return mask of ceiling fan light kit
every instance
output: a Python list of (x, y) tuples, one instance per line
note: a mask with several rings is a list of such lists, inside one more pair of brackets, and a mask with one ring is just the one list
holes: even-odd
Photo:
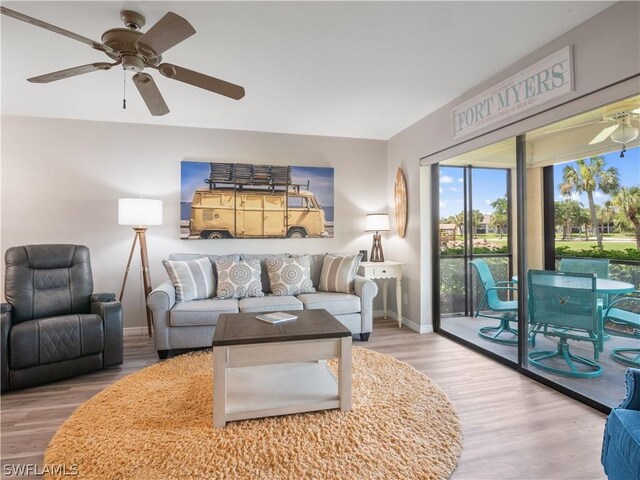
[(27, 79), (33, 83), (46, 83), (100, 70), (108, 70), (114, 66), (121, 65), (124, 70), (134, 72), (133, 81), (151, 114), (157, 116), (169, 113), (169, 109), (152, 77), (142, 71), (146, 68), (156, 69), (165, 77), (207, 90), (237, 100), (244, 98), (245, 92), (243, 87), (188, 69), (167, 63), (161, 64), (163, 53), (196, 33), (195, 29), (187, 20), (170, 11), (145, 33), (140, 31), (145, 24), (145, 17), (139, 13), (129, 10), (122, 11), (120, 17), (127, 28), (114, 28), (103, 33), (100, 43), (48, 23), (0, 6), (0, 12), (5, 15), (84, 43), (95, 49), (103, 52), (116, 62), (112, 63), (98, 62), (62, 70)]
[(618, 127), (611, 135), (611, 140), (617, 143), (626, 144), (638, 138), (640, 131), (638, 128), (632, 126), (630, 118), (629, 117), (619, 120)]
[(606, 127), (588, 143), (594, 145), (602, 142), (609, 138), (616, 143), (622, 144), (622, 149), (619, 156), (623, 158), (626, 151), (626, 145), (640, 136), (640, 129), (632, 125), (632, 120), (635, 121), (640, 117), (640, 108), (637, 107), (637, 101), (631, 100), (619, 103), (614, 106), (604, 110), (603, 120), (606, 122), (615, 122), (615, 124)]

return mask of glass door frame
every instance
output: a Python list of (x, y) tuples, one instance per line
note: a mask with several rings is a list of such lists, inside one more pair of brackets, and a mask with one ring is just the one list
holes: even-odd
[[(437, 162), (430, 166), (431, 233), (434, 247), (431, 253), (432, 275), (432, 315), (434, 332), (497, 361), (521, 374), (606, 414), (610, 413), (611, 408), (591, 398), (574, 391), (533, 371), (527, 366), (528, 343), (528, 335), (519, 335), (517, 348), (518, 359), (517, 363), (510, 360), (467, 340), (441, 329), (440, 314), (440, 260), (439, 237), (439, 175), (440, 167)], [(516, 237), (517, 272), (527, 272), (528, 268), (526, 256), (527, 233), (525, 220), (526, 210), (526, 192), (527, 176), (526, 153), (526, 134), (515, 136), (516, 144), (516, 190), (515, 194), (516, 208)], [(554, 247), (548, 236), (547, 224), (554, 219), (549, 210), (553, 208), (553, 185), (549, 186), (549, 170), (543, 170), (543, 202), (545, 229), (544, 249), (546, 253)], [(520, 332), (528, 332), (528, 302), (518, 301), (518, 327)], [(518, 289), (518, 299), (527, 298), (528, 284), (527, 275), (519, 274)], [(545, 268), (549, 268), (548, 262), (549, 256), (545, 254)], [(551, 269), (556, 269), (552, 264)]]
[[(439, 192), (440, 164), (436, 162), (430, 166), (430, 188), (432, 240), (434, 246), (431, 251), (432, 273), (432, 315), (434, 332), (483, 354), (509, 367), (517, 370), (521, 361), (520, 352), (518, 352), (518, 363), (511, 360), (445, 330), (441, 329), (440, 286), (441, 273), (440, 264), (440, 221), (439, 208), (440, 196)], [(463, 257), (473, 259), (473, 231), (470, 236), (466, 234), (471, 221), (467, 219), (469, 207), (473, 205), (469, 198), (472, 194), (473, 182), (469, 182), (473, 169), (481, 169), (506, 170), (506, 192), (508, 200), (507, 205), (507, 236), (508, 254), (479, 254), (478, 257), (503, 257), (508, 258), (508, 266), (510, 276), (513, 268), (513, 248), (512, 236), (514, 231), (513, 227), (511, 199), (513, 201), (512, 176), (511, 169), (492, 167), (475, 167), (471, 165), (462, 165), (451, 168), (462, 168), (464, 172), (464, 207), (463, 211), (464, 217), (465, 237)], [(465, 260), (464, 270), (465, 282), (469, 284), (471, 288), (465, 288), (465, 314), (473, 306), (472, 284), (469, 280), (470, 274), (468, 265)], [(520, 241), (516, 250), (519, 251)], [(516, 176), (518, 170), (516, 165)], [(518, 200), (518, 205), (522, 204)]]

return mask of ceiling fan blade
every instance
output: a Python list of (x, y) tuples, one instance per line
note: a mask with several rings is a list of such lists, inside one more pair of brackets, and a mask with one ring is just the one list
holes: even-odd
[(572, 125), (564, 127), (559, 128), (545, 132), (545, 134), (549, 134), (556, 133), (576, 128), (588, 126), (593, 125), (600, 123), (606, 123), (601, 120), (597, 120), (597, 121), (588, 122), (576, 125)]
[(589, 145), (591, 145), (599, 143), (603, 141), (611, 135), (619, 126), (619, 124), (615, 124), (604, 128), (600, 133), (589, 142)]
[(197, 32), (188, 21), (173, 12), (169, 12), (163, 17), (144, 34), (138, 40), (136, 44), (138, 51), (144, 55), (156, 57)]
[(121, 62), (112, 63), (99, 62), (66, 69), (26, 79), (30, 82), (35, 83), (47, 83), (95, 71), (102, 70), (108, 70), (113, 66), (117, 65)]
[(13, 10), (11, 10), (5, 7), (0, 7), (0, 13), (33, 25), (59, 34), (73, 39), (89, 45), (93, 48), (104, 52), (115, 53), (113, 49), (101, 43), (48, 23), (34, 18)]
[(169, 113), (169, 109), (164, 100), (152, 77), (148, 74), (144, 73), (138, 73), (133, 76), (133, 81), (135, 84), (150, 112), (154, 116), (161, 116)]
[(163, 76), (189, 84), (230, 98), (238, 100), (244, 97), (245, 91), (243, 87), (194, 71), (178, 66), (166, 63), (164, 63), (156, 67)]

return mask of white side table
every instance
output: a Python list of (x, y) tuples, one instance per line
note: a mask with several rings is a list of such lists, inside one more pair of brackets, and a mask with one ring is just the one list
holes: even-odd
[(366, 278), (374, 280), (377, 279), (383, 279), (383, 300), (384, 318), (387, 319), (387, 301), (388, 279), (392, 278), (396, 278), (396, 295), (398, 322), (399, 327), (402, 327), (402, 289), (401, 285), (402, 279), (402, 271), (403, 263), (391, 261), (385, 261), (383, 262), (361, 262), (359, 267), (358, 274)]

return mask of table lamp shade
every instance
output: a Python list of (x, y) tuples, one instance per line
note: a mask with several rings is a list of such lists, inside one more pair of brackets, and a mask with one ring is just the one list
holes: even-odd
[(121, 225), (137, 225), (141, 226), (158, 225), (162, 225), (162, 202), (159, 200), (135, 198), (123, 198), (118, 200), (118, 223)]
[(366, 224), (365, 231), (369, 232), (378, 231), (390, 231), (389, 216), (386, 214), (368, 214), (366, 218)]

